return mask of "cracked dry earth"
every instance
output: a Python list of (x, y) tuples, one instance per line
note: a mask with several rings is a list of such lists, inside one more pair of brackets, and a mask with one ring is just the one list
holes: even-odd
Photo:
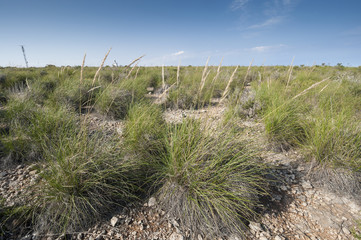
[[(293, 150), (285, 151), (278, 151), (270, 147), (264, 135), (264, 126), (258, 121), (251, 118), (236, 123), (244, 133), (245, 138), (255, 149), (267, 163), (273, 166), (271, 175), (277, 178), (270, 182), (271, 188), (269, 196), (261, 201), (266, 205), (260, 212), (259, 218), (249, 223), (249, 229), (244, 238), (249, 239), (269, 240), (318, 239), (354, 239), (352, 232), (356, 225), (357, 220), (361, 219), (361, 203), (348, 194), (338, 194), (330, 191), (325, 187), (315, 182), (309, 177), (310, 167), (304, 160), (302, 155)], [(177, 240), (194, 239), (198, 240), (211, 239), (205, 235), (194, 236), (190, 231), (183, 228), (176, 219), (172, 219), (159, 206), (156, 199), (152, 197), (143, 206), (125, 208), (120, 212), (111, 216), (107, 220), (92, 227), (86, 231), (72, 234), (59, 236), (51, 235), (41, 236), (36, 233), (29, 232), (20, 239), (24, 240), (37, 239), (51, 240), (56, 239), (91, 239), (95, 240), (108, 239), (164, 239)], [(14, 205), (16, 197), (21, 195), (28, 185), (36, 182), (38, 175), (33, 165), (28, 166), (20, 165), (16, 169), (0, 171), (0, 195), (6, 199), (6, 205)], [(166, 111), (164, 115), (167, 122), (178, 122), (187, 117), (208, 119), (215, 125), (220, 121), (225, 110), (223, 106), (214, 106), (206, 109), (196, 110), (186, 110)], [(96, 125), (102, 125), (117, 131), (121, 136), (123, 126), (122, 122), (106, 121), (98, 116), (92, 116), (91, 121)], [(242, 239), (241, 236), (231, 235), (216, 240), (233, 240)], [(7, 239), (17, 239), (9, 234)]]

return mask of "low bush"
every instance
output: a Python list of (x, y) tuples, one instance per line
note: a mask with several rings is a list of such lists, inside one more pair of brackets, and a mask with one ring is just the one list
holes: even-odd
[(95, 109), (99, 112), (105, 115), (114, 119), (124, 119), (126, 116), (129, 108), (132, 103), (133, 99), (132, 93), (130, 91), (121, 89), (113, 88), (108, 88), (101, 92), (97, 98), (95, 105)]
[(213, 237), (231, 232), (242, 233), (245, 221), (255, 216), (254, 209), (257, 205), (257, 195), (264, 193), (263, 188), (264, 184), (262, 176), (264, 168), (237, 139), (237, 135), (232, 131), (226, 130), (214, 135), (208, 129), (203, 129), (199, 121), (191, 120), (186, 120), (182, 123), (168, 126), (165, 142), (166, 147), (156, 168), (158, 182), (161, 186), (157, 194), (162, 206), (168, 211), (170, 215), (180, 220), (183, 226), (190, 228), (193, 234), (201, 232)]
[(10, 100), (6, 106), (6, 110), (1, 121), (7, 124), (8, 131), (0, 135), (0, 139), (3, 146), (3, 156), (1, 164), (4, 165), (10, 165), (28, 161), (41, 160), (43, 151), (47, 148), (48, 141), (53, 139), (57, 134), (69, 132), (69, 134), (77, 128), (76, 118), (75, 118), (74, 114), (63, 108), (43, 107), (42, 108), (26, 97), (24, 98), (15, 97)]
[(159, 156), (163, 151), (163, 143), (165, 131), (165, 124), (164, 120), (162, 116), (162, 111), (160, 107), (156, 105), (144, 102), (140, 102), (133, 105), (131, 107), (125, 122), (124, 139), (125, 148), (129, 150), (130, 154), (134, 155), (141, 161), (145, 161), (146, 165), (151, 165), (153, 160), (160, 157)]
[(122, 150), (119, 146), (118, 141), (115, 137), (105, 136), (99, 132), (90, 134), (87, 130), (81, 129), (80, 131), (74, 132), (69, 136), (68, 134), (57, 134), (55, 139), (49, 142), (48, 146), (44, 151), (44, 155), (45, 167), (40, 174), (41, 178), (38, 184), (34, 186), (30, 199), (30, 203), (33, 208), (33, 216), (35, 227), (39, 232), (51, 232), (56, 233), (71, 232), (84, 229), (111, 212), (116, 208), (126, 203), (130, 200), (134, 200), (135, 185), (133, 185), (132, 168), (132, 162), (124, 160)]

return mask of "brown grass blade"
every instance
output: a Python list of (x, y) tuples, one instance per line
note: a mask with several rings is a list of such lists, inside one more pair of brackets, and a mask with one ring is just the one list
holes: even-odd
[(103, 66), (105, 61), (107, 58), (112, 48), (110, 48), (106, 54), (102, 62), (95, 75), (93, 80), (92, 85), (94, 85), (97, 77)]
[(221, 99), (219, 103), (220, 103), (224, 100), (228, 93), (230, 85), (232, 82), (235, 74), (239, 66), (237, 64), (237, 66), (231, 76), (225, 89), (222, 95)]

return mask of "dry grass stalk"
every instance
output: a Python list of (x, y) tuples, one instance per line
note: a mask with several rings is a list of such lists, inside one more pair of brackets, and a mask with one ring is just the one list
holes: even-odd
[(327, 84), (321, 89), (319, 93), (320, 93), (329, 86), (329, 83)]
[(96, 79), (104, 64), (104, 63), (108, 56), (112, 48), (110, 48), (104, 58), (94, 77), (92, 84), (93, 86), (95, 83)]
[(138, 65), (139, 62), (137, 62), (132, 68), (126, 77), (126, 79), (128, 79), (133, 71)]
[(293, 97), (291, 100), (293, 100), (299, 97), (300, 96), (301, 96), (307, 93), (308, 91), (322, 83), (330, 79), (330, 77), (329, 77), (327, 78), (326, 78), (312, 85), (308, 88), (304, 90), (300, 93)]
[(164, 68), (164, 63), (162, 66), (162, 89), (165, 90), (165, 83)]
[(244, 87), (246, 80), (248, 76), (250, 70), (253, 63), (254, 59), (252, 59), (247, 70), (243, 83), (243, 87)]
[(293, 57), (290, 67), (287, 73), (288, 77), (287, 84), (286, 85), (286, 89), (288, 87), (291, 77), (293, 69), (293, 65), (294, 59), (296, 57)]
[(177, 77), (176, 78), (177, 86), (179, 86), (179, 81), (180, 67), (181, 62), (179, 60), (179, 63), (177, 69)]
[(210, 57), (208, 57), (206, 64), (203, 71), (200, 85), (198, 93), (198, 98), (199, 98), (203, 88), (204, 88), (205, 83), (206, 79), (208, 76), (210, 72), (209, 70), (207, 73), (208, 65), (208, 64)]
[(80, 76), (80, 84), (82, 84), (83, 76), (84, 64), (85, 66), (86, 53), (85, 53), (82, 63), (81, 67)]
[(308, 73), (307, 76), (311, 76), (309, 75), (315, 70), (316, 66), (316, 65), (314, 62), (311, 69)]
[(218, 77), (220, 73), (220, 71), (224, 57), (222, 57), (221, 61), (217, 69), (217, 72), (215, 76), (212, 80), (212, 86), (213, 84), (216, 80)]
[(124, 71), (125, 71), (136, 62), (137, 62), (142, 59), (145, 55), (143, 55), (139, 57), (134, 60), (129, 64), (126, 66), (125, 67)]
[(158, 96), (158, 102), (161, 103), (162, 101), (162, 99), (175, 84), (176, 86), (176, 82), (174, 83), (168, 88), (163, 91), (163, 93)]
[(135, 76), (134, 80), (135, 79), (136, 79), (138, 75), (140, 68), (140, 66), (138, 66)]
[(89, 93), (101, 87), (102, 86), (97, 86), (95, 87), (94, 87), (87, 91), (87, 93)]
[(232, 82), (235, 74), (239, 66), (237, 66), (231, 76), (225, 89), (222, 95), (221, 99), (219, 103), (220, 103), (224, 100), (228, 93), (230, 85)]
[[(83, 77), (84, 66), (85, 64), (86, 54), (85, 52), (83, 59), (81, 67), (80, 76), (80, 80), (79, 84), (80, 86), (82, 85)], [(81, 87), (79, 87), (79, 95), (81, 99), (82, 96)], [(79, 105), (79, 113), (81, 113), (81, 109), (82, 105), (80, 100)]]
[(320, 84), (330, 79), (330, 77), (326, 78), (312, 85), (295, 96), (282, 104), (269, 113), (263, 117), (263, 119), (267, 117), (274, 112), (285, 105), (286, 104), (305, 94), (310, 90), (314, 88)]
[[(180, 66), (181, 62), (180, 60), (177, 68), (177, 78), (176, 79), (177, 87), (179, 87), (179, 80)], [(179, 105), (178, 106), (179, 102), (179, 91), (177, 91), (177, 109)]]

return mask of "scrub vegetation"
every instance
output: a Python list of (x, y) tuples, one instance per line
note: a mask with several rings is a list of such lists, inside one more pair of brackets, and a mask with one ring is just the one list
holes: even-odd
[[(131, 65), (119, 67), (56, 67), (51, 65), (43, 68), (0, 68), (0, 164), (2, 169), (10, 169), (20, 165), (35, 165), (39, 173), (39, 178), (29, 193), (10, 209), (0, 198), (0, 236), (7, 230), (22, 227), (9, 220), (14, 214), (39, 232), (57, 234), (75, 232), (88, 227), (117, 209), (127, 205), (141, 203), (151, 196), (156, 196), (162, 206), (167, 212), (193, 231), (207, 232), (213, 236), (236, 232), (242, 234), (248, 221), (257, 218), (256, 210), (261, 206), (260, 197), (267, 194), (267, 182), (265, 177), (269, 172), (268, 167), (245, 142), (241, 131), (236, 127), (238, 122), (251, 117), (264, 124), (266, 137), (274, 148), (284, 151), (296, 149), (303, 153), (306, 161), (314, 162), (319, 168), (340, 169), (357, 174), (361, 169), (361, 68), (318, 66), (306, 67), (302, 66), (246, 67), (235, 66), (173, 67), (137, 67), (138, 58)], [(220, 104), (227, 109), (221, 122), (210, 128), (204, 121), (186, 118), (179, 123), (167, 122), (164, 118), (163, 111), (176, 110), (194, 110), (208, 107)], [(103, 121), (116, 121), (125, 124), (121, 133), (92, 126), (93, 115), (102, 116)]]

